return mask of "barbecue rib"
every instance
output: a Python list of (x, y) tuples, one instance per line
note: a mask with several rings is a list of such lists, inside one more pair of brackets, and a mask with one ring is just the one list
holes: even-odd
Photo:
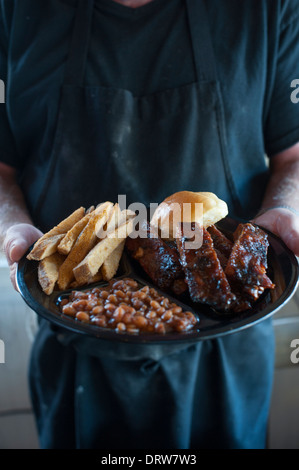
[(139, 228), (141, 236), (134, 238), (129, 236), (126, 241), (126, 248), (128, 252), (140, 265), (156, 286), (162, 290), (171, 294), (180, 295), (187, 290), (187, 285), (184, 279), (184, 273), (180, 263), (179, 255), (175, 246), (167, 243), (159, 237), (157, 232), (147, 221), (143, 221)]
[(257, 300), (259, 296), (263, 293), (265, 289), (271, 289), (275, 287), (272, 282), (266, 274), (267, 268), (267, 252), (269, 244), (266, 233), (260, 228), (249, 223), (239, 224), (234, 234), (234, 244), (225, 269), (225, 273), (233, 291), (241, 295), (244, 299), (251, 300)]
[(214, 247), (220, 262), (223, 269), (225, 269), (226, 265), (232, 249), (233, 245), (233, 243), (214, 225), (209, 226), (207, 229), (211, 236), (213, 241)]
[[(187, 237), (184, 233), (183, 224), (181, 224), (179, 237), (177, 239), (177, 244), (182, 266), (184, 271), (191, 299), (195, 302), (205, 303), (218, 310), (228, 310), (235, 297), (231, 290), (230, 286), (222, 268), (213, 244), (212, 238), (209, 232), (203, 228), (203, 238), (202, 245), (199, 249), (186, 248)], [(199, 226), (195, 223), (191, 223), (191, 231), (196, 230)]]

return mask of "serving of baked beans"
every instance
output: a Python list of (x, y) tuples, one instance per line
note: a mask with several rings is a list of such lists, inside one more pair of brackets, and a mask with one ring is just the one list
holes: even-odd
[(154, 288), (147, 286), (141, 287), (134, 279), (128, 278), (113, 280), (106, 286), (91, 288), (90, 290), (80, 291), (72, 291), (68, 297), (61, 300), (60, 307), (62, 313), (79, 321), (105, 328), (113, 329), (117, 332), (121, 332), (134, 334), (145, 333), (152, 333), (163, 334), (171, 332), (185, 332), (191, 330), (198, 321), (191, 311), (183, 311), (182, 307), (171, 301), (169, 298), (162, 295)]

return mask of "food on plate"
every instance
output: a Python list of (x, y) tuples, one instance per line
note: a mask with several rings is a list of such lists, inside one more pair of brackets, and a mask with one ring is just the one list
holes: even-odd
[(132, 334), (147, 333), (163, 334), (171, 332), (186, 332), (192, 330), (198, 321), (195, 316), (191, 311), (184, 311), (181, 306), (162, 295), (154, 288), (147, 286), (141, 286), (134, 279), (128, 278), (114, 280), (110, 280), (108, 286), (94, 288), (82, 291), (72, 291), (69, 296), (61, 300), (60, 305), (61, 313), (83, 322), (114, 330), (120, 333), (128, 333)]
[(76, 279), (71, 282), (69, 286), (69, 288), (73, 289), (77, 289), (84, 286), (88, 284), (92, 284), (103, 280), (103, 277), (101, 272), (100, 271), (95, 274), (95, 275), (88, 278), (88, 280), (85, 280), (81, 282), (78, 282)]
[(118, 205), (107, 201), (95, 207), (93, 206), (86, 210), (82, 206), (40, 238), (34, 245), (27, 257), (28, 260), (38, 261), (38, 280), (43, 291), (49, 296), (56, 287), (60, 290), (80, 287), (101, 280), (109, 281), (117, 272), (124, 247), (124, 240), (133, 229), (134, 212), (120, 209)]
[(236, 292), (245, 294), (254, 301), (263, 293), (265, 289), (273, 289), (274, 285), (267, 275), (267, 253), (269, 244), (266, 233), (260, 228), (249, 223), (244, 224), (239, 224), (234, 234), (234, 243), (225, 269), (225, 273), (230, 283)]
[[(186, 248), (186, 239), (183, 228), (183, 224), (181, 224), (179, 236), (177, 238), (177, 243), (178, 251), (188, 287), (190, 297), (193, 302), (200, 302), (205, 303), (220, 310), (227, 310), (235, 299), (235, 295), (232, 293), (231, 288), (222, 268), (216, 252), (213, 245), (213, 241), (209, 232), (203, 227), (203, 239), (201, 247), (197, 249)], [(191, 230), (196, 229), (196, 223), (192, 222)]]
[(216, 252), (222, 267), (225, 268), (229, 257), (233, 246), (233, 242), (226, 237), (215, 225), (210, 225), (207, 229), (212, 238), (214, 248)]
[(191, 223), (196, 222), (205, 228), (209, 227), (225, 217), (228, 213), (228, 208), (226, 203), (220, 199), (213, 193), (207, 192), (180, 191), (173, 194), (166, 198), (156, 209), (151, 219), (151, 225), (159, 231), (162, 238), (176, 239), (176, 229), (181, 222)]
[(174, 294), (180, 294), (186, 290), (187, 286), (184, 280), (184, 273), (180, 261), (179, 255), (176, 247), (165, 242), (157, 233), (155, 228), (147, 221), (141, 221), (139, 228), (141, 237), (129, 237), (126, 241), (126, 248), (128, 252), (133, 258), (139, 262), (142, 267), (157, 287), (167, 293)]
[(56, 252), (51, 255), (41, 260), (38, 265), (38, 280), (41, 287), (44, 292), (48, 295), (52, 293), (55, 285), (58, 279), (59, 269), (63, 262), (65, 257), (58, 252)]
[(104, 281), (108, 281), (114, 277), (117, 272), (120, 261), (124, 248), (125, 240), (123, 240), (112, 252), (104, 261), (100, 269), (101, 276)]
[[(240, 223), (231, 239), (214, 225), (227, 215), (227, 207), (225, 203), (211, 193), (198, 193), (183, 191), (168, 197), (157, 208), (150, 222), (147, 226), (147, 233), (155, 232), (155, 237), (149, 237), (145, 240), (140, 236), (126, 241), (126, 250), (130, 256), (136, 260), (155, 285), (178, 295), (187, 297), (194, 303), (207, 304), (216, 311), (230, 313), (238, 313), (251, 308), (252, 302), (256, 301), (266, 289), (273, 289), (275, 286), (266, 274), (268, 242), (267, 235), (262, 229), (250, 223), (244, 224)], [(188, 245), (193, 233), (202, 233), (202, 242), (200, 246)], [(182, 207), (189, 203), (192, 211), (176, 211), (177, 207)], [(195, 203), (201, 204), (202, 212), (195, 210)], [(181, 290), (174, 290), (177, 281)], [(169, 282), (163, 288), (164, 279)]]
[[(108, 201), (86, 210), (81, 207), (40, 238), (26, 257), (30, 260), (38, 261), (38, 280), (43, 292), (49, 295), (56, 289), (63, 291), (69, 288), (73, 290), (68, 299), (64, 299), (61, 305), (63, 313), (89, 323), (128, 332), (154, 332), (187, 331), (197, 322), (192, 312), (183, 312), (182, 307), (173, 303), (170, 298), (174, 297), (188, 305), (207, 305), (219, 313), (239, 313), (250, 309), (264, 292), (275, 287), (268, 275), (267, 257), (269, 244), (266, 232), (252, 223), (239, 223), (233, 234), (224, 233), (216, 224), (228, 214), (227, 204), (212, 193), (181, 191), (165, 199), (157, 208), (150, 220), (137, 220), (135, 212), (120, 209), (119, 205)], [(134, 279), (115, 279), (124, 251), (138, 264), (151, 286), (140, 287)], [(99, 281), (109, 284), (105, 287), (81, 291), (78, 289)], [(189, 242), (201, 236), (199, 246)]]
[(90, 212), (86, 212), (85, 216), (83, 217), (69, 229), (67, 233), (63, 235), (63, 237), (57, 247), (57, 251), (61, 254), (63, 255), (67, 255), (69, 254), (77, 239), (80, 234), (85, 227), (87, 225), (93, 214)]
[[(99, 206), (93, 211), (91, 213), (88, 222), (78, 236), (71, 250), (61, 266), (59, 270), (59, 274), (57, 282), (59, 289), (65, 290), (75, 278), (74, 270), (96, 244), (99, 240), (96, 227), (103, 227), (108, 220), (113, 206), (113, 204), (108, 202)], [(82, 279), (77, 279), (78, 282), (82, 282)], [(96, 274), (95, 271), (92, 275)]]
[(113, 231), (107, 233), (105, 238), (99, 240), (97, 243), (77, 266), (73, 268), (73, 273), (76, 280), (82, 283), (84, 279), (87, 279), (95, 275), (96, 273), (101, 267), (105, 260), (109, 257), (122, 241), (126, 239), (133, 230), (134, 226), (133, 218), (131, 218), (119, 226)]
[(30, 260), (37, 260), (39, 261), (57, 251), (57, 247), (60, 242), (64, 236), (71, 227), (83, 217), (85, 212), (84, 208), (80, 207), (71, 214), (57, 225), (38, 239), (33, 248), (27, 257)]

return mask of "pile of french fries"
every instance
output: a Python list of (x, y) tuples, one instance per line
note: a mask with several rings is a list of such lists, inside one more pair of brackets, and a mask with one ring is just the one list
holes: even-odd
[(73, 289), (101, 280), (108, 281), (114, 277), (118, 269), (126, 239), (134, 229), (134, 219), (136, 214), (129, 210), (120, 210), (119, 205), (107, 201), (95, 207), (93, 206), (86, 210), (82, 207), (76, 210), (52, 229), (37, 240), (27, 257), (28, 260), (38, 261), (38, 280), (43, 292), (49, 295), (56, 289), (60, 290)]

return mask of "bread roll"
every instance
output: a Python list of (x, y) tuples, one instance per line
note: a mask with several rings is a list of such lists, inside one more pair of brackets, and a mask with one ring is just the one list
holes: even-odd
[(202, 192), (180, 191), (166, 198), (156, 209), (151, 220), (151, 225), (158, 230), (162, 238), (176, 239), (175, 235), (177, 224), (181, 222), (196, 222), (201, 226), (206, 228), (214, 224), (223, 218), (228, 214), (227, 204), (218, 198), (215, 194), (208, 192)]

